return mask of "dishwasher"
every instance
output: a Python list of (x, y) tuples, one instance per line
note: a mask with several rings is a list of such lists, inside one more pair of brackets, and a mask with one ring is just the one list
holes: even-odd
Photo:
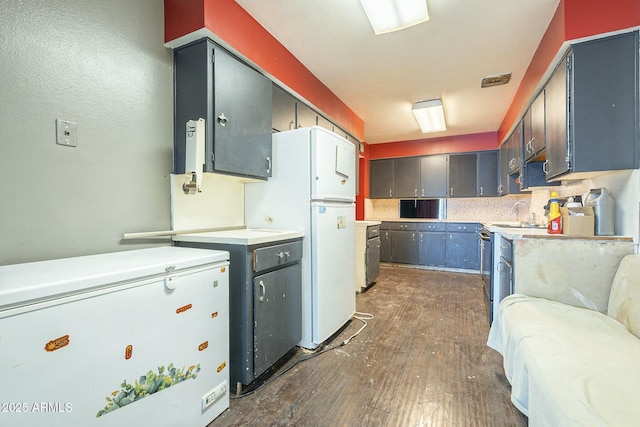
[(381, 246), (380, 229), (381, 221), (356, 221), (355, 234), (356, 243), (355, 246), (355, 291), (359, 293), (367, 289), (378, 278), (380, 271)]
[(381, 248), (380, 229), (379, 225), (371, 225), (367, 227), (367, 237), (366, 260), (366, 286), (370, 285), (378, 278), (380, 271), (380, 252)]
[(0, 391), (0, 424), (8, 426), (185, 426), (205, 426), (229, 406), (228, 331), (228, 252), (172, 247), (154, 248), (4, 266), (0, 266), (0, 375), (3, 385)]
[(492, 273), (493, 265), (493, 233), (489, 231), (486, 227), (482, 227), (478, 232), (480, 245), (480, 273), (482, 278), (485, 302), (488, 312), (489, 325), (492, 323), (493, 315), (492, 305), (493, 301), (493, 288), (492, 281), (494, 278)]

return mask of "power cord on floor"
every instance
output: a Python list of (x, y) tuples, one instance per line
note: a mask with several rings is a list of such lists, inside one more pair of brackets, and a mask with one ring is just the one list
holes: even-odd
[(245, 397), (255, 393), (265, 386), (282, 376), (300, 363), (311, 359), (330, 351), (346, 345), (350, 343), (350, 341), (363, 331), (368, 325), (367, 320), (372, 320), (374, 317), (371, 313), (355, 312), (352, 318), (362, 321), (363, 324), (358, 331), (345, 340), (341, 341), (340, 343), (330, 347), (320, 349), (298, 360), (289, 366), (280, 371), (279, 373), (258, 386), (254, 389), (242, 394), (234, 396), (230, 396), (231, 400)]
[(366, 321), (371, 320), (375, 317), (372, 314), (368, 313), (359, 312), (355, 312), (353, 316), (353, 318), (357, 319), (363, 322), (363, 324), (361, 328), (347, 339), (343, 341), (342, 341), (341, 345), (343, 346), (347, 344), (355, 337), (366, 328), (368, 324)]

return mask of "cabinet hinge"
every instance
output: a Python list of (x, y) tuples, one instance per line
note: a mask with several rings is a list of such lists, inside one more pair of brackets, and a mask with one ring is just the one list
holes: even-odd
[(214, 63), (215, 63), (215, 49), (212, 49), (211, 62)]

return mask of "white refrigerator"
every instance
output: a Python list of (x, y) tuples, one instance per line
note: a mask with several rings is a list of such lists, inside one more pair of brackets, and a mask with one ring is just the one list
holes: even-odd
[(4, 266), (0, 266), (0, 390), (0, 426), (176, 426), (205, 426), (229, 406), (228, 252), (176, 247), (158, 247), (146, 249)]
[(328, 130), (316, 126), (273, 134), (273, 176), (266, 182), (250, 183), (245, 186), (245, 225), (255, 228), (296, 229), (304, 231), (302, 267), (302, 338), (299, 346), (311, 349), (316, 348), (348, 322), (355, 312), (355, 299), (354, 282), (355, 224), (356, 148), (352, 143)]

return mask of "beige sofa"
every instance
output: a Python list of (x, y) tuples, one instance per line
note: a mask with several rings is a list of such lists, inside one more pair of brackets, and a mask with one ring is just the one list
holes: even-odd
[(621, 261), (610, 289), (607, 314), (554, 301), (517, 294), (509, 296), (501, 302), (489, 334), (488, 345), (503, 355), (505, 373), (512, 386), (511, 400), (520, 411), (529, 417), (529, 426), (640, 426), (640, 322), (640, 255), (628, 255)]

